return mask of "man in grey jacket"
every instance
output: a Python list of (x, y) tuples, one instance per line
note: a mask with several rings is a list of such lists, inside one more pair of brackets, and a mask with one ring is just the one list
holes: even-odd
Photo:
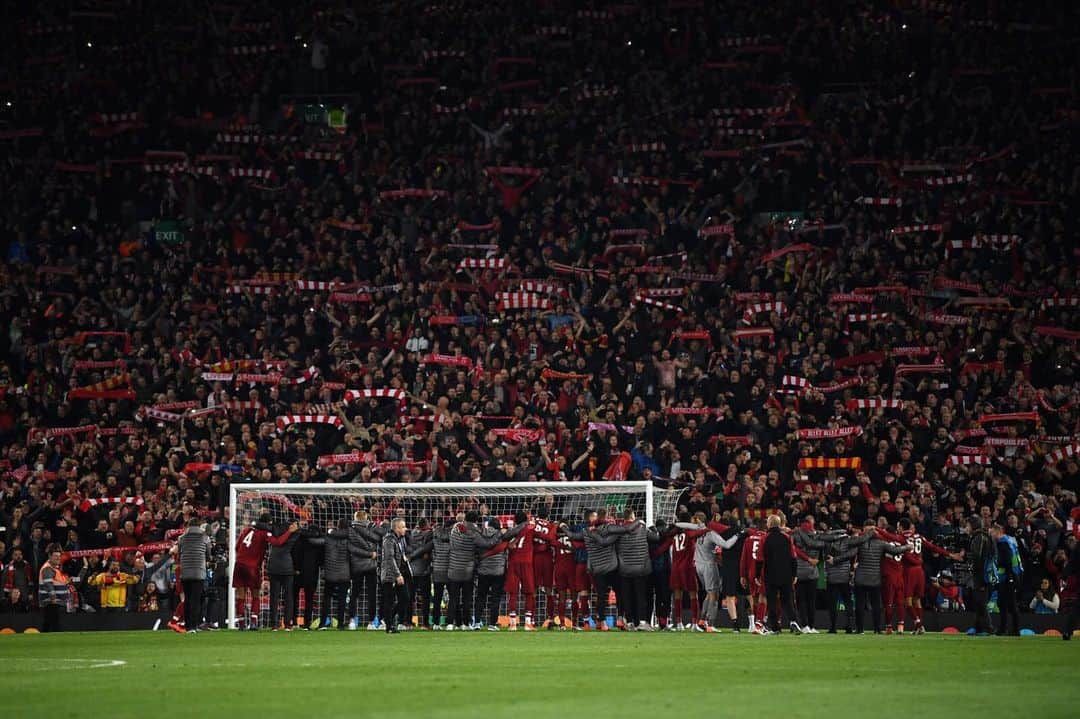
[(620, 536), (631, 530), (625, 525), (608, 524), (607, 509), (602, 508), (596, 511), (593, 525), (580, 533), (566, 531), (570, 538), (584, 541), (588, 557), (588, 569), (593, 578), (596, 591), (599, 616), (594, 618), (600, 631), (609, 630), (606, 620), (609, 610), (609, 596), (612, 590), (619, 591), (619, 563), (615, 546)]
[[(349, 553), (351, 586), (348, 607), (349, 624), (347, 629), (354, 630), (366, 624), (369, 630), (376, 628), (374, 623), (378, 606), (377, 599), (377, 570), (379, 546), (387, 530), (369, 520), (367, 511), (361, 510), (354, 513), (354, 520), (349, 528)], [(364, 623), (365, 613), (365, 609), (370, 621)], [(360, 605), (359, 598), (364, 595), (364, 603)]]
[(475, 510), (466, 513), (464, 521), (456, 523), (451, 530), (448, 572), (450, 594), (448, 606), (448, 621), (447, 630), (453, 631), (456, 625), (463, 629), (469, 629), (472, 623), (473, 581), (478, 551), (489, 549), (500, 542), (500, 536), (487, 537), (482, 534), (477, 526), (479, 515)]
[(184, 593), (185, 609), (185, 625), (188, 633), (196, 633), (202, 618), (202, 606), (203, 590), (207, 575), (207, 565), (211, 558), (211, 540), (202, 529), (200, 519), (194, 518), (189, 520), (187, 529), (179, 538), (177, 542), (179, 555), (180, 577)]
[[(478, 564), (477, 569), (478, 580), (476, 595), (476, 615), (479, 622), (486, 623), (488, 631), (498, 631), (498, 617), (503, 593), (507, 559), (505, 550), (491, 554), (485, 554)], [(492, 517), (480, 531), (485, 538), (498, 537), (501, 533), (501, 526), (497, 518)]]
[(336, 602), (336, 618), (339, 631), (346, 629), (345, 619), (347, 594), (350, 578), (348, 520), (339, 519), (336, 527), (330, 527), (325, 536), (309, 538), (309, 542), (323, 547), (323, 591), (321, 607), (320, 631), (331, 627), (330, 615), (332, 602)]
[[(796, 557), (796, 608), (803, 633), (816, 634), (815, 621), (819, 571), (818, 566), (807, 561), (800, 557)], [(795, 546), (811, 557), (817, 557), (831, 536), (816, 531), (814, 515), (807, 515), (803, 521), (791, 534)]]
[(839, 605), (844, 604), (847, 623), (846, 634), (854, 634), (855, 602), (851, 586), (852, 572), (852, 560), (857, 556), (860, 547), (876, 535), (865, 531), (862, 535), (832, 535), (826, 548), (826, 576), (829, 605), (830, 634), (836, 634)]
[(417, 527), (411, 531), (408, 537), (408, 558), (413, 578), (413, 588), (412, 593), (415, 598), (417, 614), (423, 627), (430, 628), (430, 608), (432, 588), (431, 583), (433, 543), (433, 534), (426, 519), (420, 519)]
[(633, 509), (626, 509), (622, 518), (627, 531), (619, 536), (615, 546), (618, 560), (618, 571), (622, 586), (623, 608), (627, 622), (627, 628), (631, 630), (652, 631), (647, 600), (647, 588), (648, 578), (652, 571), (652, 564), (648, 541), (660, 541), (655, 531), (646, 530), (644, 523), (637, 518)]
[(873, 535), (858, 548), (858, 563), (855, 574), (856, 600), (857, 604), (856, 621), (856, 633), (860, 634), (864, 633), (864, 610), (869, 606), (872, 613), (872, 621), (875, 635), (882, 632), (881, 603), (881, 564), (884, 554), (898, 556), (912, 549), (911, 545), (895, 546), (876, 536), (876, 525), (874, 519), (867, 519), (862, 532)]
[[(448, 572), (449, 566), (450, 534), (455, 522), (453, 518), (447, 518), (441, 525), (436, 527), (432, 533), (432, 552), (431, 577), (433, 585), (432, 608), (432, 629), (441, 630), (442, 601), (449, 583)], [(462, 521), (465, 514), (460, 514), (456, 521)]]
[(391, 522), (391, 531), (382, 538), (379, 577), (382, 587), (383, 605), (382, 618), (387, 634), (399, 633), (398, 625), (412, 624), (406, 616), (410, 605), (409, 592), (412, 576), (407, 556), (406, 524), (404, 519), (398, 518)]

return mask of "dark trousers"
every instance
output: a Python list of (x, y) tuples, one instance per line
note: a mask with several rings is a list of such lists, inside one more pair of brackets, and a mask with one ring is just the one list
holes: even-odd
[(855, 592), (856, 598), (856, 629), (859, 633), (864, 631), (864, 612), (869, 606), (871, 613), (872, 624), (874, 632), (880, 632), (882, 628), (881, 605), (881, 592), (879, 586), (856, 586)]
[(408, 582), (400, 585), (395, 582), (383, 582), (381, 586), (383, 606), (381, 616), (383, 622), (388, 630), (400, 623), (411, 625), (411, 617), (407, 617), (410, 603)]
[(304, 595), (304, 627), (310, 628), (312, 623), (316, 594), (316, 585), (302, 584), (295, 582), (293, 588), (293, 605), (298, 611), (301, 591)]
[(662, 617), (666, 619), (671, 616), (671, 593), (669, 585), (669, 574), (665, 572), (653, 572), (649, 578), (648, 589), (650, 606), (646, 607), (647, 612), (651, 609), (658, 619)]
[(415, 576), (413, 581), (416, 612), (421, 625), (426, 627), (431, 626), (430, 621), (430, 611), (432, 587), (430, 575)]
[(42, 631), (46, 633), (60, 631), (59, 626), (59, 619), (62, 607), (57, 604), (48, 604), (43, 607), (44, 618), (43, 619)]
[(339, 629), (345, 629), (345, 622), (346, 600), (349, 583), (345, 581), (337, 582), (324, 582), (321, 611), (321, 623), (325, 625), (330, 616), (332, 601), (336, 602), (335, 611)]
[(790, 582), (768, 583), (766, 590), (770, 627), (777, 632), (781, 630), (780, 612), (782, 608), (784, 619), (791, 622), (796, 619), (792, 603), (792, 586)]
[(505, 579), (504, 575), (479, 575), (475, 600), (476, 604), (475, 611), (477, 618), (485, 622), (490, 626), (497, 626)]
[(204, 580), (183, 580), (182, 583), (184, 593), (185, 609), (185, 626), (188, 631), (198, 628), (202, 620), (202, 604), (204, 584)]
[(293, 589), (294, 575), (270, 575), (270, 621), (271, 629), (277, 628), (279, 624), (279, 608), (282, 603), (285, 607), (284, 618), (286, 626), (291, 626), (295, 623), (294, 594)]
[(817, 580), (801, 579), (797, 581), (796, 589), (798, 608), (799, 624), (805, 627), (814, 628), (816, 609), (817, 587)]
[[(359, 573), (352, 576), (348, 608), (348, 617), (358, 617), (358, 623), (364, 625), (374, 620), (378, 608), (377, 599), (377, 582), (376, 571)], [(363, 611), (358, 613), (361, 591), (365, 600), (363, 607), (367, 613), (367, 621), (365, 621), (365, 615)]]
[(846, 626), (847, 630), (853, 630), (854, 611), (853, 600), (850, 586), (845, 583), (830, 583), (827, 585), (829, 597), (829, 611), (830, 631), (837, 630), (838, 608), (840, 603), (845, 604)]
[(623, 611), (626, 618), (629, 623), (636, 625), (650, 620), (646, 598), (648, 577), (644, 576), (627, 577), (621, 577), (622, 583)]
[(966, 603), (968, 607), (974, 614), (974, 620), (973, 625), (975, 629), (976, 633), (992, 633), (992, 621), (990, 617), (987, 605), (990, 591), (988, 587), (972, 588)]
[(432, 610), (432, 626), (440, 626), (442, 615), (442, 602), (448, 586), (446, 582), (433, 582)]
[(472, 618), (473, 588), (472, 581), (461, 582), (457, 581), (450, 581), (449, 588), (448, 616), (447, 623), (462, 626), (469, 624)]
[[(998, 630), (999, 635), (1012, 634), (1019, 635), (1019, 612), (1016, 595), (1016, 586), (1011, 582), (1006, 582), (998, 585), (998, 604), (1000, 612)], [(1008, 632), (1008, 621), (1011, 616), (1012, 622), (1012, 630)]]
[(1074, 598), (1071, 609), (1066, 619), (1063, 636), (1071, 637), (1073, 633), (1080, 624), (1080, 598)]

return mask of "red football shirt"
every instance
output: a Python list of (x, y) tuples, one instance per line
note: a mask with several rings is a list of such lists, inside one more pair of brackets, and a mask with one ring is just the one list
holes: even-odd
[(546, 553), (548, 559), (551, 560), (551, 545), (558, 541), (557, 536), (557, 526), (547, 519), (535, 519), (533, 531), (534, 555), (533, 559), (543, 558)]
[(751, 579), (759, 576), (764, 562), (764, 548), (765, 532), (758, 530), (751, 530), (744, 543), (740, 564), (741, 574), (744, 578)]
[(236, 547), (236, 564), (256, 568), (260, 567), (265, 557), (269, 542), (273, 533), (250, 526), (244, 528), (239, 535)]
[(910, 530), (902, 533), (902, 537), (913, 546), (913, 549), (903, 555), (903, 563), (907, 566), (923, 567), (923, 559), (922, 552), (924, 548), (936, 554), (943, 556), (948, 555), (948, 551), (940, 547), (929, 540), (924, 538), (917, 532)]
[[(904, 565), (903, 561), (904, 555), (892, 555), (885, 552), (882, 557), (881, 570), (882, 578), (892, 582), (900, 582), (903, 577), (903, 571)], [(888, 542), (893, 546), (903, 546), (898, 542)]]
[(265, 558), (268, 545), (280, 546), (286, 542), (291, 533), (288, 531), (278, 537), (274, 536), (270, 531), (259, 529), (253, 526), (243, 528), (239, 536), (236, 547), (236, 564), (257, 569), (261, 567), (262, 563)]
[(707, 530), (682, 530), (671, 537), (672, 569), (687, 571), (694, 567), (695, 540), (705, 534)]
[(575, 566), (575, 550), (571, 539), (566, 536), (558, 536), (555, 548), (555, 566), (557, 570), (569, 571), (573, 571)]
[(508, 553), (508, 561), (517, 564), (524, 564), (533, 565), (534, 549), (535, 524), (531, 519), (522, 531), (515, 537), (509, 540)]

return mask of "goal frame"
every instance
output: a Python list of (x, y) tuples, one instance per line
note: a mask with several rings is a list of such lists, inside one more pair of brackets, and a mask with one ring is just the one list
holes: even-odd
[(654, 491), (655, 485), (650, 481), (602, 481), (598, 482), (520, 482), (386, 483), (294, 484), (272, 483), (231, 483), (229, 489), (228, 518), (229, 522), (228, 535), (229, 578), (228, 582), (227, 629), (236, 628), (236, 592), (232, 580), (235, 568), (235, 550), (239, 529), (237, 522), (238, 499), (241, 493), (264, 492), (269, 494), (322, 495), (361, 493), (366, 489), (376, 489), (382, 492), (423, 489), (436, 494), (439, 489), (460, 490), (471, 489), (482, 495), (486, 490), (512, 489), (520, 490), (524, 495), (534, 488), (538, 493), (549, 488), (565, 488), (609, 490), (639, 491), (645, 495), (645, 519), (647, 526), (653, 526), (655, 519)]

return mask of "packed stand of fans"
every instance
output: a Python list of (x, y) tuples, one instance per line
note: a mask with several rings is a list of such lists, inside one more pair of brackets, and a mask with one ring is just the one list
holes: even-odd
[[(910, 519), (921, 535), (952, 550), (963, 547), (963, 520), (974, 515), (1016, 538), (1025, 568), (1019, 602), (1045, 613), (1077, 594), (1062, 572), (1077, 535), (1080, 298), (1074, 237), (1080, 166), (1075, 162), (1076, 88), (1072, 4), (926, 3), (669, 2), (652, 4), (266, 3), (254, 7), (102, 2), (21, 4), (4, 31), (0, 105), (2, 265), (0, 550), (6, 607), (30, 609), (50, 543), (63, 549), (63, 572), (80, 590), (69, 607), (147, 609), (172, 591), (168, 545), (191, 516), (220, 521), (232, 483), (648, 480), (688, 488), (685, 509), (732, 522), (777, 511), (828, 529)], [(930, 560), (928, 594), (962, 602), (943, 565)]]

